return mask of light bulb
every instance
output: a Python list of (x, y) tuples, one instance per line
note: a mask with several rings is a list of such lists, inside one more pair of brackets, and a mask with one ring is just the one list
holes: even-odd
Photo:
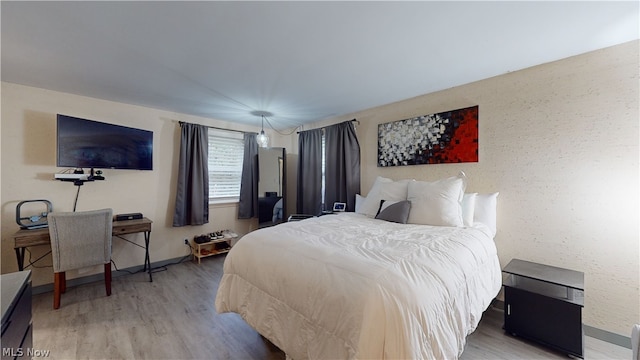
[(268, 143), (269, 139), (267, 135), (264, 132), (264, 130), (261, 130), (260, 134), (257, 137), (257, 142), (259, 146), (264, 148), (268, 147)]

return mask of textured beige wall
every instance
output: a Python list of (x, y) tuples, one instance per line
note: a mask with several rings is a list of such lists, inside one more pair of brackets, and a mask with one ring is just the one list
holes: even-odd
[[(172, 228), (180, 132), (177, 120), (246, 131), (259, 131), (259, 128), (235, 125), (224, 122), (52, 91), (2, 82), (1, 152), (2, 256), (2, 273), (17, 271), (17, 266), (11, 236), (18, 228), (15, 219), (15, 209), (19, 201), (30, 199), (47, 199), (53, 202), (54, 211), (71, 211), (77, 188), (70, 183), (52, 180), (55, 173), (63, 169), (56, 167), (56, 114), (60, 113), (95, 120), (150, 130), (154, 132), (154, 171), (118, 170), (104, 170), (106, 181), (87, 183), (80, 188), (77, 210), (85, 210), (110, 207), (117, 213), (141, 212), (153, 221), (150, 256), (152, 262), (175, 258), (188, 254), (188, 249), (184, 244), (184, 239), (216, 230), (233, 229), (241, 235), (257, 228), (257, 220), (236, 220), (237, 204), (211, 205), (210, 210), (210, 221), (207, 225)], [(142, 265), (144, 257), (143, 250), (114, 238), (113, 258), (119, 268)], [(52, 268), (34, 268), (34, 286), (51, 283), (53, 279)], [(32, 248), (33, 260), (48, 251), (48, 246)], [(96, 269), (88, 269), (78, 273), (70, 272), (68, 278), (92, 274)], [(127, 235), (129, 239), (143, 244), (143, 235)], [(272, 146), (281, 146), (281, 142), (290, 140), (274, 136)], [(51, 265), (51, 260), (49, 255), (37, 265)]]
[[(577, 270), (585, 272), (586, 293), (584, 324), (626, 336), (630, 334), (631, 324), (640, 323), (639, 175), (639, 47), (636, 41), (625, 44), (434, 93), (320, 122), (314, 125), (320, 126), (356, 118), (361, 122), (357, 129), (362, 151), (362, 192), (366, 194), (377, 175), (394, 178), (436, 179), (454, 175), (462, 169), (470, 179), (468, 190), (476, 192), (500, 192), (498, 200), (498, 230), (496, 241), (502, 266), (514, 257)], [(479, 104), (479, 162), (382, 168), (376, 166), (378, 124), (426, 114), (467, 107)]]

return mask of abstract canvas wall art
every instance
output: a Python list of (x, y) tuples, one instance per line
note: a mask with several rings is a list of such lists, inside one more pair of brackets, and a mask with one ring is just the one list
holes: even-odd
[(466, 108), (433, 114), (425, 115), (378, 125), (378, 167), (431, 164), (470, 162), (478, 162), (478, 106)]

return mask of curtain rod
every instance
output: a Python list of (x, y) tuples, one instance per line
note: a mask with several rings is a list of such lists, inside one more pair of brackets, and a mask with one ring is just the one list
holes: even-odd
[[(258, 134), (257, 132), (245, 131), (231, 129), (227, 129), (219, 127), (213, 126), (203, 125), (201, 126), (205, 126), (208, 128), (216, 129), (220, 130), (236, 132), (245, 133), (249, 133)], [(179, 125), (181, 126), (187, 122), (182, 121), (178, 121)]]
[[(354, 122), (356, 122), (359, 126), (360, 124), (360, 122), (356, 119), (355, 118), (349, 121)], [(318, 129), (323, 129), (327, 127), (326, 125), (325, 127), (322, 127)], [(298, 134), (301, 132), (299, 131), (296, 133)], [(314, 129), (309, 129), (312, 130), (316, 130)], [(309, 130), (304, 130), (307, 131)], [(331, 126), (330, 124), (329, 126)]]

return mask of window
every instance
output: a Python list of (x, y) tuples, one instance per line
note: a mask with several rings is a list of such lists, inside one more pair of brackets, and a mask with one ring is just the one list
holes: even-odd
[(208, 161), (209, 183), (209, 201), (214, 203), (218, 202), (235, 202), (239, 201), (244, 151), (244, 142), (242, 133), (233, 131), (227, 131), (211, 128), (208, 129)]

